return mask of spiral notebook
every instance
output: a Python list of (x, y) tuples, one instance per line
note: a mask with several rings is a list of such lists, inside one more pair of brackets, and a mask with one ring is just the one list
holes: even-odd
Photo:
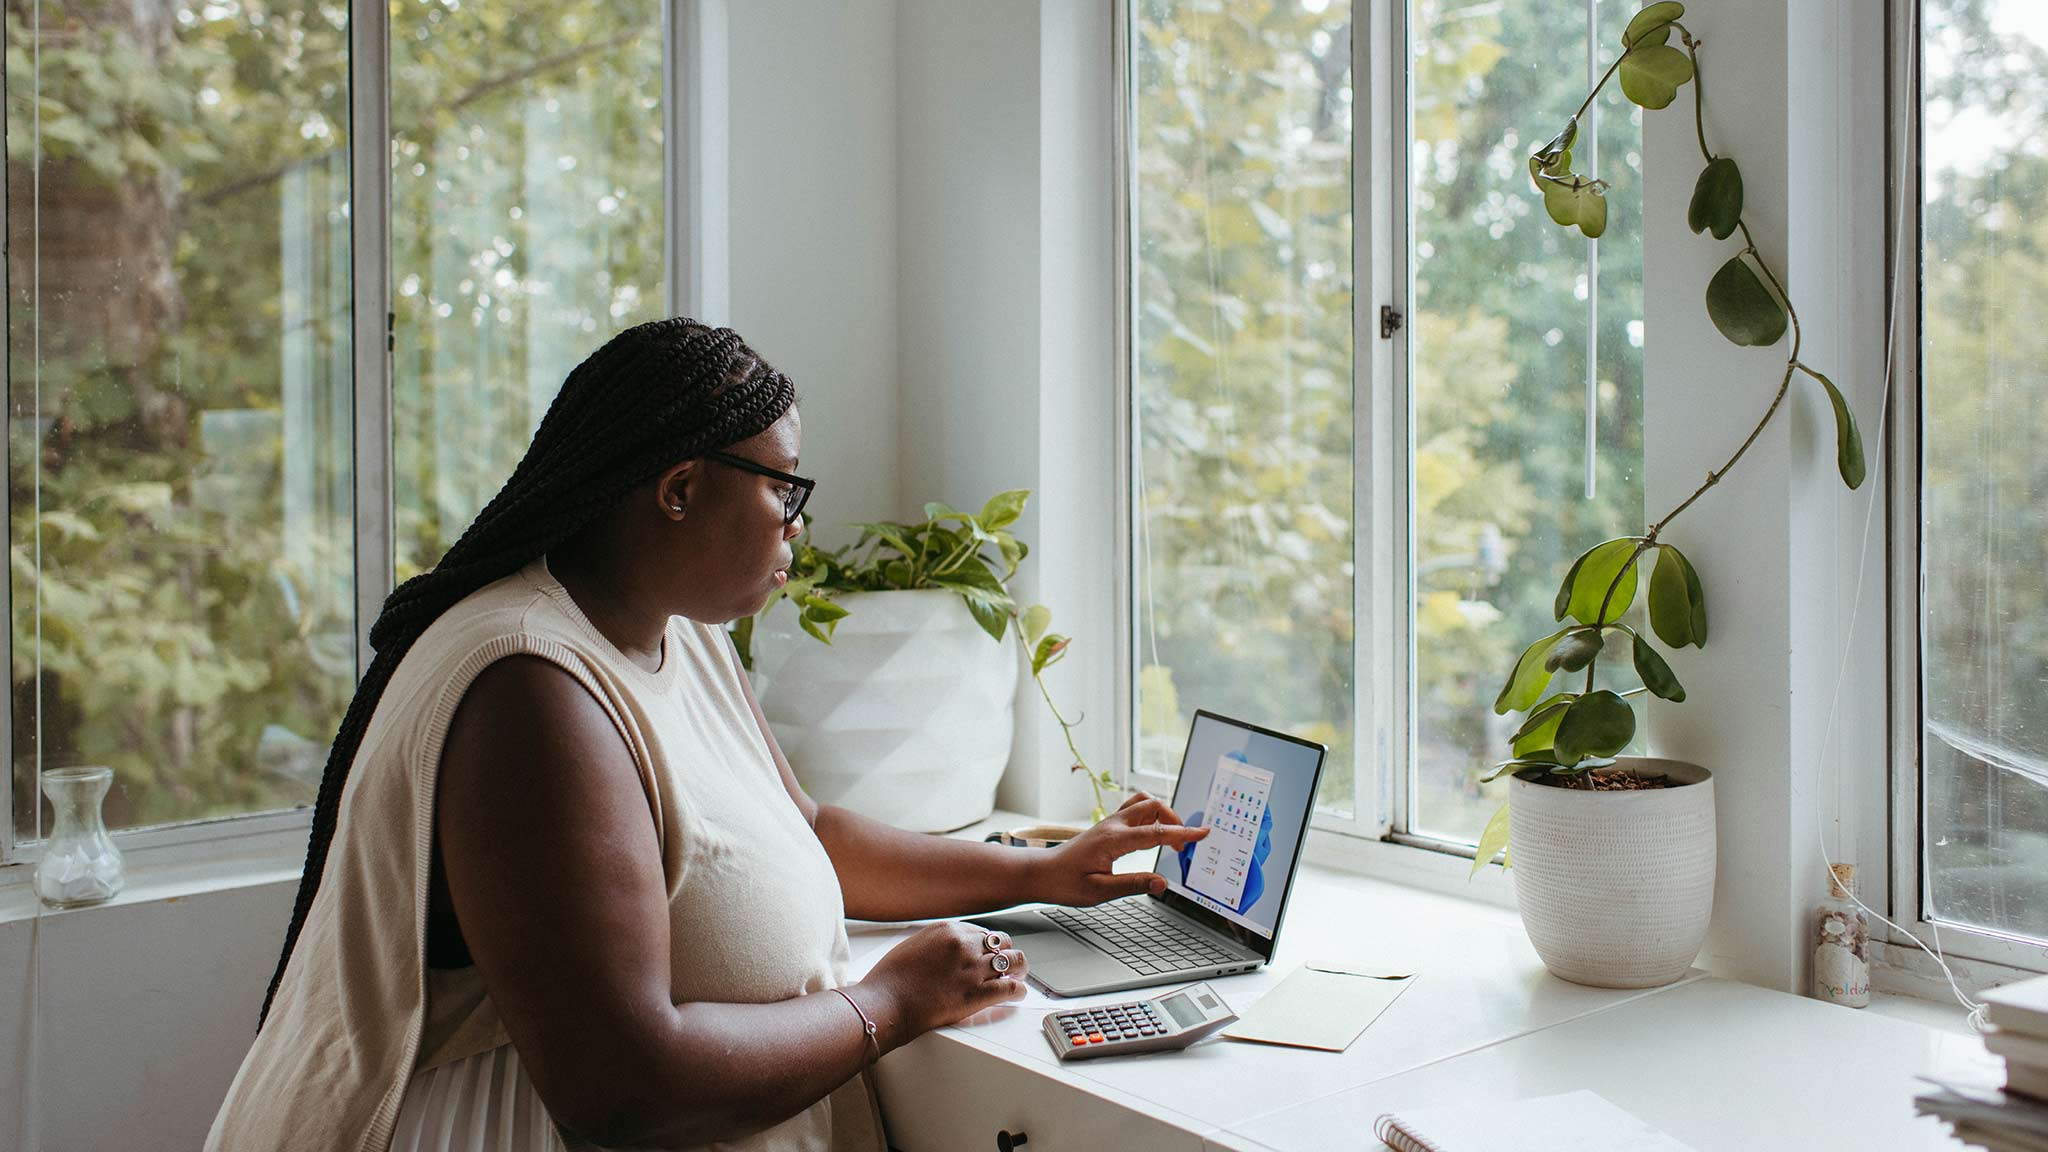
[(1690, 1152), (1694, 1151), (1593, 1092), (1584, 1090), (1475, 1108), (1472, 1103), (1383, 1115), (1375, 1123), (1374, 1136), (1397, 1152)]

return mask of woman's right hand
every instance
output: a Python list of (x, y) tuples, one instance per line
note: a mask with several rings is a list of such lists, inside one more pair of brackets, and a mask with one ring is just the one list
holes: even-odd
[[(1024, 997), (1027, 959), (1006, 934), (999, 933), (1000, 953), (987, 950), (988, 931), (961, 921), (929, 925), (890, 950), (859, 985), (876, 990), (894, 1021), (878, 1021), (884, 1031), (894, 1031), (884, 1044), (892, 1049), (925, 1032), (955, 1023), (985, 1009)], [(994, 956), (1007, 957), (1007, 971), (997, 972)]]

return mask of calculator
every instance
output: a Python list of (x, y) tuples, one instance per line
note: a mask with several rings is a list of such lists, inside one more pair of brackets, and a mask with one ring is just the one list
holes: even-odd
[(1184, 1048), (1239, 1018), (1206, 983), (1189, 986), (1155, 998), (1049, 1012), (1042, 1020), (1045, 1036), (1061, 1060)]

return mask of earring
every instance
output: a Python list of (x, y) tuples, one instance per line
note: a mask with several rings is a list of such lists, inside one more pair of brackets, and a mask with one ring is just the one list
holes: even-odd
[(673, 504), (669, 506), (669, 510), (679, 516), (684, 513), (684, 507), (680, 504)]

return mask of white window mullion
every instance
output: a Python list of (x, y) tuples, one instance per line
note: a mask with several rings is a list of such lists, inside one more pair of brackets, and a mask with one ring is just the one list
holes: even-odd
[(1136, 359), (1131, 310), (1132, 275), (1136, 265), (1134, 245), (1135, 185), (1129, 0), (1114, 0), (1111, 21), (1112, 69), (1112, 174), (1114, 391), (1115, 511), (1114, 667), (1115, 707), (1113, 773), (1126, 790), (1157, 787), (1140, 778), (1137, 750), (1138, 712), (1134, 678), (1137, 665), (1137, 615), (1131, 602), (1136, 583), (1134, 538), (1136, 489), (1133, 464), (1138, 447), (1134, 420)]
[(390, 251), (388, 228), (390, 197), (389, 52), (389, 7), (381, 2), (352, 3), (350, 17), (350, 123), (353, 366), (354, 400), (353, 425), (356, 636), (359, 679), (374, 656), (368, 632), (393, 584)]
[(665, 310), (718, 325), (731, 321), (728, 224), (729, 119), (728, 100), (728, 21), (725, 0), (668, 0), (664, 5), (664, 214), (666, 245)]

